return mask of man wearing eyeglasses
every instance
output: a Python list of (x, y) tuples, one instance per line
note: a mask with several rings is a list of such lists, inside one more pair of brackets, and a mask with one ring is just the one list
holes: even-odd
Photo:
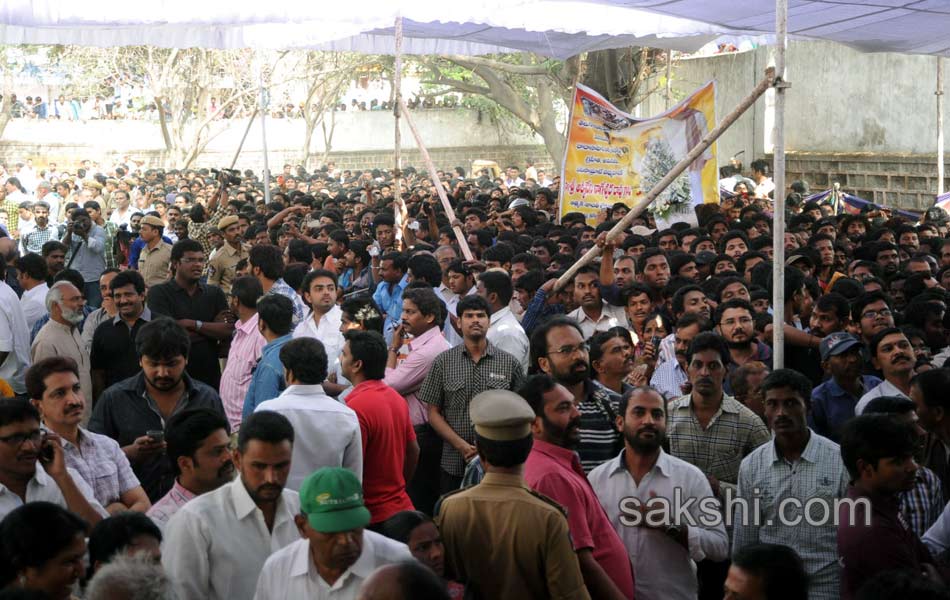
[(77, 514), (92, 525), (108, 515), (103, 507), (95, 499), (93, 491), (77, 472), (66, 467), (64, 450), (55, 434), (45, 434), (40, 427), (40, 416), (36, 408), (26, 400), (0, 399), (0, 520), (17, 507), (29, 502), (45, 501), (59, 505)]
[(758, 361), (764, 363), (770, 371), (772, 367), (772, 354), (769, 346), (757, 340), (754, 328), (754, 309), (748, 301), (741, 299), (732, 299), (718, 306), (715, 315), (715, 321), (719, 332), (725, 341), (729, 349), (730, 359), (726, 365), (727, 374), (724, 380), (724, 391), (728, 394), (732, 394), (730, 382), (731, 375), (744, 364), (753, 361)]
[(188, 372), (190, 376), (218, 390), (220, 381), (219, 342), (232, 338), (236, 318), (229, 309), (227, 298), (219, 286), (201, 284), (200, 280), (206, 263), (206, 256), (200, 243), (194, 240), (182, 240), (173, 246), (171, 256), (172, 269), (175, 273), (174, 279), (148, 289), (148, 306), (153, 313), (173, 318), (188, 332), (191, 342), (191, 352), (188, 362)]

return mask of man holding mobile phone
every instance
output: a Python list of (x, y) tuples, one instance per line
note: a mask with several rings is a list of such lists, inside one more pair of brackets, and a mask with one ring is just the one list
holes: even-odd
[(44, 433), (40, 426), (40, 416), (35, 407), (25, 400), (11, 399), (0, 399), (0, 521), (10, 512), (24, 503), (42, 501), (54, 503), (75, 513), (92, 525), (106, 517), (108, 512), (95, 499), (93, 491), (76, 471), (66, 467), (65, 455), (57, 435), (50, 433)]

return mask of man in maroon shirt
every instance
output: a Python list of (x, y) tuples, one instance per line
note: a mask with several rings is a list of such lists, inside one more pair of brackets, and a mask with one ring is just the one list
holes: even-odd
[(853, 503), (841, 503), (838, 508), (837, 548), (842, 565), (841, 582), (841, 600), (853, 600), (863, 583), (879, 572), (898, 569), (907, 569), (939, 580), (940, 576), (933, 564), (933, 559), (928, 549), (904, 523), (899, 512), (899, 494), (914, 487), (918, 467), (913, 457), (917, 442), (915, 432), (906, 424), (893, 419), (890, 415), (862, 415), (848, 422), (843, 429), (841, 441), (841, 456), (851, 478), (848, 494)]
[(346, 398), (347, 405), (357, 414), (361, 431), (364, 464), (363, 473), (364, 501), (371, 514), (370, 529), (376, 529), (397, 512), (414, 509), (406, 490), (406, 481), (411, 480), (419, 455), (419, 448), (409, 416), (408, 405), (400, 394), (382, 382), (386, 368), (387, 347), (383, 337), (377, 332), (352, 330), (344, 334), (346, 340), (341, 357), (342, 374), (355, 386)]
[(578, 456), (573, 450), (579, 442), (580, 413), (574, 395), (565, 387), (546, 374), (531, 376), (518, 393), (528, 402), (536, 416), (532, 425), (533, 445), (525, 465), (525, 481), (533, 489), (556, 501), (566, 509), (571, 538), (578, 557), (585, 585), (593, 598), (614, 600), (634, 598), (634, 575), (624, 544), (613, 528), (583, 470)]

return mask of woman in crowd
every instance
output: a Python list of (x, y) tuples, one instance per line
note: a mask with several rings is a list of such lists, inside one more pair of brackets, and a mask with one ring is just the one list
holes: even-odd
[[(445, 567), (444, 562), (445, 554), (443, 542), (438, 528), (430, 517), (419, 511), (403, 511), (394, 515), (382, 524), (379, 532), (390, 538), (406, 544), (412, 554), (418, 561), (431, 569), (440, 577), (444, 579), (445, 575)], [(464, 597), (464, 586), (456, 582), (446, 581), (449, 596), (454, 599), (460, 599)]]

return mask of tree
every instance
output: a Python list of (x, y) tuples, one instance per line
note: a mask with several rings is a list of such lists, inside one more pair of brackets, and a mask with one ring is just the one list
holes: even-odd
[(570, 106), (574, 81), (578, 80), (599, 92), (620, 108), (629, 111), (657, 88), (648, 89), (644, 85), (658, 65), (659, 52), (648, 48), (598, 51), (563, 61), (548, 59), (529, 53), (506, 54), (489, 57), (470, 57), (453, 55), (419, 59), (430, 77), (422, 82), (434, 87), (433, 96), (455, 91), (480, 96), (490, 100), (522, 122), (543, 139), (545, 147), (556, 165), (564, 156), (564, 130), (559, 124), (564, 109)]
[(158, 121), (166, 152), (166, 166), (172, 168), (186, 168), (192, 165), (212, 140), (230, 126), (230, 120), (221, 117), (245, 113), (256, 101), (258, 85), (249, 66), (255, 58), (251, 50), (168, 49), (149, 47), (119, 47), (113, 48), (65, 47), (56, 56), (61, 68), (83, 74), (82, 79), (75, 79), (67, 89), (68, 93), (112, 95), (114, 85), (142, 86), (147, 90), (157, 108)]

